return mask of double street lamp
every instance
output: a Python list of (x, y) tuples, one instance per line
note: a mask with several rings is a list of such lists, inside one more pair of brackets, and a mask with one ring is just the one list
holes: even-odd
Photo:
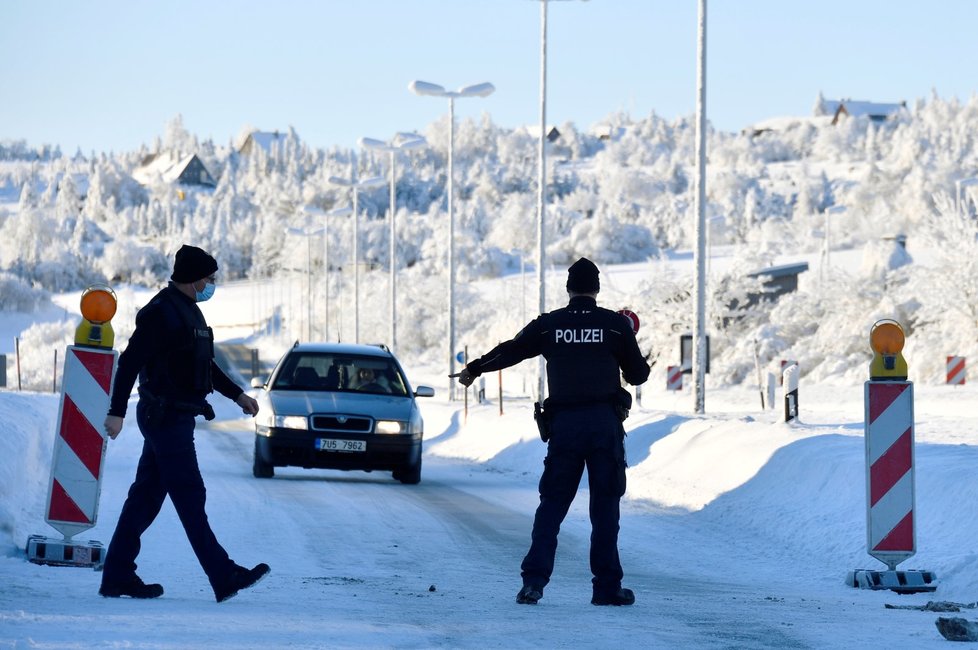
[(359, 143), (361, 147), (388, 152), (390, 156), (390, 195), (389, 274), (390, 326), (390, 349), (396, 349), (396, 245), (397, 241), (395, 220), (396, 210), (396, 186), (395, 155), (398, 151), (422, 147), (427, 144), (426, 140), (420, 135), (408, 133), (398, 133), (391, 141), (384, 141), (365, 137), (360, 139)]
[(359, 344), (359, 241), (358, 226), (359, 222), (358, 199), (359, 190), (380, 187), (386, 183), (386, 179), (379, 177), (364, 179), (359, 181), (331, 176), (328, 180), (331, 184), (352, 188), (353, 196), (353, 208), (352, 262), (354, 269), (354, 342)]
[[(410, 91), (420, 96), (445, 97), (449, 99), (449, 115), (450, 119), (448, 175), (448, 210), (449, 214), (448, 253), (448, 340), (449, 374), (455, 374), (455, 271), (454, 267), (455, 257), (454, 232), (454, 172), (453, 168), (455, 120), (454, 113), (454, 102), (456, 98), (477, 97), (487, 97), (496, 90), (493, 84), (486, 82), (463, 87), (455, 91), (449, 91), (437, 84), (416, 80), (409, 84)], [(454, 401), (454, 382), (449, 381), (449, 399)]]

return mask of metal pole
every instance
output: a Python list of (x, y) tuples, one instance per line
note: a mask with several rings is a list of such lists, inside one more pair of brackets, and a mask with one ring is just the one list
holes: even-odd
[[(545, 227), (546, 153), (545, 149), (546, 137), (546, 74), (547, 0), (541, 0), (541, 34), (540, 105), (540, 132), (538, 162), (538, 207), (537, 229), (538, 241), (537, 264), (537, 276), (539, 300), (539, 314), (546, 313), (545, 276)], [(538, 374), (537, 391), (538, 399), (542, 402), (544, 398), (546, 373), (544, 357), (540, 356), (538, 363)]]
[(307, 244), (307, 266), (306, 270), (307, 290), (307, 324), (306, 329), (308, 342), (313, 339), (312, 323), (313, 303), (311, 264), (311, 233), (306, 232), (305, 237)]
[(396, 210), (396, 190), (395, 167), (395, 152), (392, 148), (390, 152), (390, 172), (391, 176), (390, 189), (390, 251), (389, 255), (390, 273), (390, 345), (392, 350), (396, 348), (396, 232), (395, 218)]
[(705, 403), (705, 360), (706, 351), (705, 328), (705, 228), (706, 182), (705, 172), (706, 160), (706, 118), (705, 114), (706, 94), (706, 0), (699, 0), (699, 19), (697, 64), (696, 143), (697, 170), (695, 199), (696, 207), (696, 272), (695, 339), (693, 353), (695, 412), (699, 414), (704, 413)]
[[(523, 252), (521, 250), (520, 255), (521, 292), (521, 327), (525, 326), (526, 322), (526, 293), (525, 270), (525, 257)], [(523, 396), (527, 394), (526, 379), (526, 372), (521, 372), (523, 382), (522, 389)]]
[[(455, 275), (454, 264), (455, 258), (454, 235), (454, 172), (453, 168), (455, 123), (454, 114), (454, 97), (449, 97), (450, 125), (449, 157), (448, 166), (448, 210), (449, 214), (448, 251), (448, 349), (449, 365), (449, 374), (455, 374), (455, 358), (454, 354), (455, 344)], [(449, 386), (449, 401), (455, 401), (455, 384), (450, 379)]]
[(329, 341), (329, 270), (329, 244), (328, 221), (328, 216), (324, 216), (324, 226), (323, 235), (324, 239), (323, 254), (324, 293), (324, 304), (325, 308), (324, 319), (324, 340)]
[(353, 244), (352, 259), (354, 275), (354, 342), (359, 344), (359, 292), (358, 239), (358, 190), (355, 184), (353, 190)]

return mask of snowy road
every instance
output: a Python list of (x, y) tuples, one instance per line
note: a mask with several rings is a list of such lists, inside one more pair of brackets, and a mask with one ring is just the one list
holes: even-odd
[[(789, 623), (765, 618), (758, 609), (778, 612), (783, 603), (757, 595), (759, 585), (741, 581), (749, 576), (735, 576), (736, 582), (718, 585), (714, 579), (687, 575), (676, 565), (674, 544), (640, 544), (626, 553), (626, 563), (640, 569), (628, 571), (628, 582), (644, 599), (633, 609), (599, 609), (589, 605), (588, 534), (585, 491), (561, 537), (557, 575), (545, 598), (537, 608), (516, 606), (513, 598), (519, 586), (518, 568), (527, 544), (537, 495), (535, 477), (518, 479), (435, 458), (427, 458), (423, 484), (402, 487), (386, 473), (349, 473), (278, 469), (276, 479), (262, 482), (248, 477), (251, 435), (222, 425), (200, 435), (202, 452), (214, 463), (209, 475), (212, 491), (232, 491), (244, 509), (255, 509), (254, 537), (273, 536), (281, 545), (262, 556), (276, 571), (261, 592), (240, 597), (289, 614), (297, 626), (308, 626), (310, 615), (324, 630), (323, 642), (333, 646), (335, 630), (347, 627), (399, 628), (405, 645), (432, 646), (552, 645), (551, 623), (578, 629), (571, 646), (608, 646), (610, 630), (616, 645), (645, 645), (654, 640), (666, 647), (688, 647), (699, 636), (704, 647), (796, 648), (808, 646), (796, 638)], [(302, 605), (292, 610), (296, 595), (287, 590), (280, 604), (273, 585), (283, 581), (302, 585)], [(641, 548), (656, 549), (658, 557), (642, 557)], [(663, 539), (671, 534), (668, 526), (656, 534)]]
[[(712, 512), (662, 508), (640, 498), (623, 502), (621, 550), (627, 585), (636, 591), (638, 602), (631, 608), (596, 608), (589, 604), (587, 493), (583, 488), (562, 530), (554, 579), (539, 606), (518, 606), (514, 601), (537, 498), (538, 461), (481, 463), (449, 458), (451, 446), (474, 431), (498, 433), (502, 418), (480, 426), (477, 415), (461, 430), (456, 406), (435, 399), (424, 403), (428, 440), (422, 484), (404, 487), (386, 473), (340, 472), (279, 468), (271, 481), (251, 477), (251, 421), (236, 417), (230, 403), (217, 410), (222, 420), (198, 426), (198, 451), (208, 490), (208, 511), (218, 537), (239, 564), (270, 563), (273, 572), (267, 580), (226, 604), (216, 605), (169, 502), (144, 539), (139, 571), (146, 580), (163, 582), (167, 593), (157, 601), (107, 600), (96, 596), (99, 574), (90, 571), (30, 565), (18, 548), (0, 559), (0, 647), (83, 648), (231, 648), (498, 647), (813, 648), (902, 646), (932, 648), (944, 643), (933, 630), (933, 613), (883, 610), (882, 602), (926, 602), (844, 588), (845, 562), (814, 562), (754, 540), (747, 513), (730, 522)], [(121, 437), (109, 446), (98, 527), (81, 536), (108, 542), (133, 472), (142, 440), (129, 420)], [(638, 415), (628, 444), (644, 443), (645, 427), (682, 418)], [(515, 456), (541, 456), (544, 446), (532, 439), (508, 452)], [(824, 436), (827, 445), (858, 446), (858, 438)], [(740, 437), (749, 441), (746, 422), (734, 423)], [(37, 533), (51, 533), (38, 517)]]

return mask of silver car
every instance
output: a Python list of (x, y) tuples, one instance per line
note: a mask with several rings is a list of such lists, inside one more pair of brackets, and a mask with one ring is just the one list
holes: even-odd
[(420, 483), (422, 462), (423, 420), (414, 397), (432, 397), (435, 390), (424, 385), (412, 390), (398, 361), (386, 347), (335, 343), (296, 343), (280, 360), (258, 395), (260, 410), (255, 420), (256, 426), (253, 473), (256, 478), (272, 478), (276, 466), (370, 471), (374, 470), (391, 471), (395, 479), (406, 484)]

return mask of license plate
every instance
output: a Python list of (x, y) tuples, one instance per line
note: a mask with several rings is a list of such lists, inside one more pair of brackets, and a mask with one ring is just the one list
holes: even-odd
[(316, 448), (323, 451), (344, 452), (366, 452), (366, 442), (361, 440), (354, 440), (332, 439), (320, 438), (316, 440)]

